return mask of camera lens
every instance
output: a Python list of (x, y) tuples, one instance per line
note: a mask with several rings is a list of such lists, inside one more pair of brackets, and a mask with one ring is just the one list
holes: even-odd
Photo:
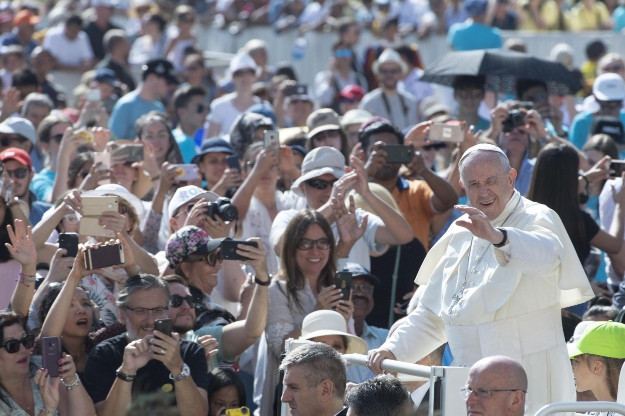
[(238, 210), (236, 206), (232, 204), (223, 204), (219, 209), (219, 213), (218, 215), (225, 221), (233, 221), (238, 219)]

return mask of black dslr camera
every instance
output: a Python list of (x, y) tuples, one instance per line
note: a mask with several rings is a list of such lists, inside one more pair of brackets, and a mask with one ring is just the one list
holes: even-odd
[(533, 109), (533, 102), (520, 102), (508, 111), (508, 117), (502, 124), (502, 128), (503, 132), (510, 132), (516, 128), (525, 125), (525, 116), (527, 113), (527, 111)]
[(212, 219), (216, 219), (216, 215), (224, 221), (229, 222), (234, 221), (238, 219), (238, 208), (232, 204), (230, 198), (220, 197), (215, 201), (209, 203), (207, 208), (206, 215), (211, 217)]

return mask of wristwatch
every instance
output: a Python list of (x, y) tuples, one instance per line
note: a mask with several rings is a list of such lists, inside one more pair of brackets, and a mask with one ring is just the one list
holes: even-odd
[(121, 365), (116, 371), (116, 377), (124, 381), (129, 382), (133, 382), (135, 379), (137, 374), (136, 373), (132, 374), (126, 374), (121, 371), (122, 367)]
[(190, 376), (191, 375), (189, 366), (185, 363), (183, 363), (182, 369), (179, 375), (175, 377), (170, 373), (169, 378), (175, 382), (181, 381), (182, 380)]
[(507, 231), (503, 228), (497, 228), (497, 230), (501, 231), (503, 235), (503, 238), (501, 242), (496, 244), (493, 244), (494, 247), (499, 248), (504, 247), (502, 246), (506, 245), (508, 237), (507, 236)]

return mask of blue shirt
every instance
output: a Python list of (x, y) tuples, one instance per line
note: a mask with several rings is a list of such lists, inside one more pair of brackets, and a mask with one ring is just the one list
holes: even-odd
[(179, 128), (179, 127), (171, 131), (178, 145), (182, 155), (185, 164), (190, 164), (193, 157), (197, 154), (197, 150), (194, 138), (193, 136), (188, 136)]
[(528, 159), (527, 154), (523, 160), (520, 171), (517, 173), (517, 177), (515, 181), (515, 188), (522, 196), (526, 195), (529, 189), (531, 181), (533, 171), (535, 163), (535, 159)]
[(108, 126), (112, 132), (115, 139), (131, 139), (135, 138), (136, 134), (134, 125), (138, 118), (151, 111), (165, 112), (165, 107), (159, 100), (150, 101), (146, 101), (140, 97), (137, 90), (135, 90), (125, 95), (118, 100), (113, 109)]
[(469, 19), (465, 22), (453, 24), (449, 30), (447, 41), (453, 49), (459, 51), (498, 48), (502, 48), (502, 38), (499, 29), (487, 26)]
[[(387, 337), (389, 330), (385, 328), (381, 328), (373, 326), (369, 326), (366, 322), (363, 322), (363, 328), (360, 337), (362, 339), (366, 342), (368, 350), (377, 349), (383, 344)], [(355, 365), (347, 366), (347, 379), (352, 382), (359, 383), (376, 376), (366, 367)]]
[[(586, 142), (591, 132), (590, 130), (593, 122), (593, 113), (589, 112), (584, 112), (576, 115), (571, 124), (569, 131), (569, 139), (575, 147), (581, 150)], [(622, 109), (619, 114), (619, 118), (625, 127), (625, 113)]]
[(30, 201), (31, 203), (29, 217), (29, 224), (33, 227), (40, 221), (43, 215), (48, 209), (52, 208), (52, 204), (40, 201), (38, 201), (35, 195), (30, 190)]
[(39, 173), (35, 174), (30, 184), (29, 188), (34, 194), (39, 201), (49, 201), (51, 197), (55, 178), (57, 172), (44, 168)]

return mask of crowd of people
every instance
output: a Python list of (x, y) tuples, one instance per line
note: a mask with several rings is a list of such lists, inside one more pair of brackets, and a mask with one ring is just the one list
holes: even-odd
[[(532, 415), (544, 404), (561, 401), (616, 401), (625, 352), (625, 149), (625, 61), (597, 40), (586, 47), (587, 61), (576, 69), (570, 45), (556, 45), (551, 56), (579, 81), (579, 90), (554, 91), (546, 80), (515, 78), (512, 90), (493, 91), (488, 75), (456, 75), (448, 87), (423, 80), (428, 64), (404, 35), (447, 36), (452, 49), (523, 48), (520, 42), (503, 42), (498, 29), (553, 30), (620, 29), (623, 6), (591, 0), (571, 4), (549, 0), (523, 2), (380, 0), (359, 4), (336, 1), (167, 2), (91, 0), (51, 2), (45, 6), (0, 4), (0, 340), (0, 414), (41, 416), (150, 414), (221, 415), (227, 411), (272, 416), (286, 406), (292, 415), (422, 415), (431, 399), (440, 410), (439, 388), (426, 382), (406, 383), (382, 373), (386, 358), (430, 366), (449, 365), (471, 367), (462, 395), (469, 415)], [(251, 24), (272, 25), (279, 31), (337, 30), (330, 63), (309, 85), (299, 81), (291, 65), (271, 62), (271, 40), (253, 39), (234, 55), (223, 78), (216, 78), (193, 31), (198, 24), (227, 25), (233, 33)], [(79, 87), (60, 84), (51, 71), (82, 73)], [(367, 354), (367, 366), (346, 365), (340, 354)], [(372, 30), (380, 41), (360, 46), (360, 30)], [(306, 344), (287, 352), (289, 338)]]

